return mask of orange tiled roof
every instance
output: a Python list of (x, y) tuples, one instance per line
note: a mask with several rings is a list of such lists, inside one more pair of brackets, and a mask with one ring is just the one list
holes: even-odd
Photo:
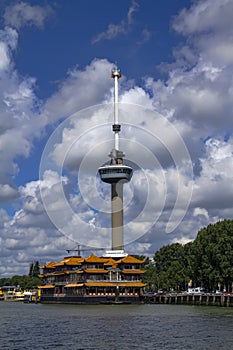
[(130, 263), (139, 264), (143, 264), (144, 262), (144, 260), (140, 260), (130, 255), (127, 255), (127, 256), (115, 262), (118, 263)]
[(80, 257), (72, 257), (65, 263), (68, 265), (82, 265), (80, 264), (84, 262), (84, 258)]
[(56, 262), (52, 261), (50, 262), (49, 263), (42, 266), (38, 266), (41, 268), (54, 268), (54, 264), (55, 266)]
[(100, 257), (97, 256), (93, 254), (90, 255), (90, 256), (84, 259), (86, 261), (84, 262), (91, 263), (104, 263), (108, 261), (109, 260), (108, 258)]
[(103, 264), (106, 266), (111, 266), (115, 264), (116, 264), (116, 260), (115, 260), (112, 258), (108, 258), (108, 260)]
[(59, 262), (54, 264), (55, 267), (59, 266), (70, 265), (81, 265), (84, 260), (83, 258), (79, 257), (67, 257), (63, 259)]

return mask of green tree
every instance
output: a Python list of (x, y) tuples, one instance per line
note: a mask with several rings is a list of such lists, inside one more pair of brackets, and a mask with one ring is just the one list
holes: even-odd
[(164, 289), (169, 290), (171, 289), (180, 291), (185, 288), (186, 279), (187, 271), (186, 273), (185, 256), (185, 251), (183, 246), (177, 242), (173, 244), (162, 247), (159, 251), (155, 253), (154, 257), (155, 265), (158, 276), (159, 285), (159, 289)]
[(29, 276), (32, 277), (38, 277), (38, 276), (40, 273), (39, 263), (40, 262), (36, 261), (35, 262), (30, 264), (29, 271)]
[(192, 253), (195, 258), (193, 266), (193, 278), (196, 284), (202, 285), (209, 290), (220, 289), (218, 288), (230, 290), (233, 282), (233, 220), (223, 220), (215, 224), (211, 224), (206, 227), (201, 229), (193, 243), (193, 249)]

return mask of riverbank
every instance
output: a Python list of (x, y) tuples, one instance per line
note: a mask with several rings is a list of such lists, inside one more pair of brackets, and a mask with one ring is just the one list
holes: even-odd
[(143, 294), (143, 302), (150, 304), (170, 304), (199, 305), (214, 306), (233, 307), (233, 294), (207, 294), (203, 293), (201, 294), (167, 293), (162, 294)]

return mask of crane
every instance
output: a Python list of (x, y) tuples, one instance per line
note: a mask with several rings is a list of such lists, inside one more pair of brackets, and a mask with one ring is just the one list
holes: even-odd
[(82, 248), (82, 250), (80, 245), (79, 243), (76, 249), (69, 249), (65, 250), (68, 252), (66, 253), (74, 252), (78, 252), (78, 256), (81, 256), (81, 251), (85, 251), (96, 250), (104, 250), (104, 248), (93, 248), (91, 247), (87, 248)]

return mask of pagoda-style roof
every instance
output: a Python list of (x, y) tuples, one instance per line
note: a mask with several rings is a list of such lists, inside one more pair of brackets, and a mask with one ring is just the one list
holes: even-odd
[(59, 262), (54, 264), (54, 267), (62, 266), (66, 265), (70, 265), (74, 266), (77, 265), (81, 265), (83, 262), (85, 260), (81, 257), (66, 257)]
[(106, 266), (111, 266), (116, 264), (116, 260), (115, 260), (112, 258), (108, 258), (108, 260), (103, 264)]
[(111, 256), (110, 258), (104, 257), (99, 257), (92, 253), (91, 255), (86, 258), (72, 256), (70, 257), (65, 257), (60, 261), (56, 263), (56, 262), (52, 261), (47, 264), (43, 266), (40, 266), (40, 268), (53, 269), (60, 266), (81, 266), (84, 262), (87, 263), (101, 263), (105, 265), (106, 266), (110, 266), (117, 265), (122, 263), (127, 264), (143, 264), (145, 260), (140, 260), (130, 255), (128, 255), (118, 260), (114, 260)]
[(119, 263), (117, 264), (121, 263), (138, 264), (143, 264), (144, 262), (144, 260), (140, 260), (130, 255), (126, 255), (128, 256), (122, 258), (122, 259), (116, 261), (115, 263)]
[(53, 261), (49, 262), (49, 263), (42, 266), (40, 266), (38, 267), (42, 269), (47, 268), (55, 268), (55, 266), (53, 266), (57, 263)]
[(100, 257), (99, 257), (92, 253), (90, 256), (84, 259), (86, 263), (104, 263), (108, 261), (109, 260), (108, 258)]

